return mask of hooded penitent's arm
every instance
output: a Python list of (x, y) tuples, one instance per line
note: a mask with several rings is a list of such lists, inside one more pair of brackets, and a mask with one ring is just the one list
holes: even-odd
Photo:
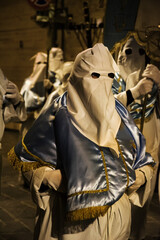
[(23, 98), (19, 92), (18, 87), (13, 83), (12, 82), (7, 80), (7, 83), (4, 96), (3, 103), (3, 104), (4, 122), (7, 123), (11, 121), (19, 122), (24, 121), (27, 119), (27, 116), (24, 103), (24, 99)]
[(148, 198), (150, 194), (151, 188), (151, 182), (153, 174), (153, 167), (149, 165), (146, 165), (140, 168), (135, 170), (136, 178), (135, 182), (127, 191), (127, 193), (131, 202), (135, 205), (139, 207), (143, 207)]
[(130, 104), (134, 101), (134, 99), (130, 90), (129, 90), (122, 92), (118, 94), (114, 95), (124, 106), (128, 106)]
[(149, 78), (156, 83), (159, 89), (160, 89), (160, 72), (158, 68), (154, 65), (150, 64), (148, 64), (142, 75), (144, 77)]
[[(21, 171), (25, 179), (30, 187), (32, 194), (37, 197), (37, 199), (41, 198), (42, 193), (46, 195), (51, 191), (59, 189), (59, 184), (61, 180), (61, 175), (59, 171), (55, 170), (57, 159), (57, 153), (55, 141), (54, 124), (54, 115), (56, 110), (52, 104), (47, 110), (38, 117), (23, 139), (13, 148), (12, 148), (8, 154), (8, 158), (12, 165), (16, 168)], [(36, 203), (39, 204), (39, 202)]]
[[(151, 64), (148, 64), (142, 75), (143, 77), (137, 84), (136, 86), (130, 89), (133, 99), (136, 99), (147, 94), (152, 91), (153, 85), (154, 82), (158, 87), (160, 90), (160, 73), (159, 69), (155, 66)], [(128, 97), (127, 100), (128, 102)], [(127, 104), (128, 105), (131, 103)]]
[[(143, 78), (133, 87), (128, 90), (121, 93), (120, 93), (116, 96), (118, 100), (119, 100), (126, 106), (128, 106), (134, 100), (140, 97), (140, 96), (144, 96), (144, 95), (149, 93), (152, 89), (153, 85), (154, 82), (158, 87), (159, 90), (160, 88), (160, 73), (159, 69), (155, 66), (151, 64), (148, 64), (142, 75)], [(133, 76), (134, 74), (135, 73), (130, 74)], [(130, 78), (130, 76), (127, 77)]]
[(141, 96), (143, 96), (148, 93), (151, 92), (153, 86), (153, 82), (150, 79), (144, 78), (140, 80), (137, 85), (132, 88), (128, 89), (128, 90), (123, 92), (116, 95), (116, 98), (120, 101), (121, 101), (124, 106), (127, 106), (133, 102), (133, 101)]
[(44, 210), (45, 208), (44, 202), (42, 198), (42, 194), (44, 196), (50, 194), (51, 191), (56, 191), (65, 192), (65, 188), (66, 182), (64, 181), (62, 181), (62, 175), (60, 170), (56, 170), (52, 168), (45, 166), (32, 170), (23, 172), (23, 169), (22, 172), (23, 176), (25, 180), (30, 187), (31, 192), (33, 201), (41, 208)]

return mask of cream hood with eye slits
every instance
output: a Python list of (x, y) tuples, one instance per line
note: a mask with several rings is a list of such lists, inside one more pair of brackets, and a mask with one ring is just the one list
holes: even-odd
[[(37, 82), (43, 82), (43, 81), (46, 76), (45, 77), (46, 73), (46, 68), (47, 58), (47, 54), (43, 52), (39, 52), (30, 59), (32, 60), (34, 59), (33, 71), (29, 77), (31, 82), (31, 87), (35, 88), (33, 87), (35, 86)], [(23, 93), (23, 90), (22, 91)]]
[[(130, 37), (126, 42), (120, 51), (118, 55), (118, 58), (117, 63), (119, 68), (120, 74), (126, 83), (126, 89), (129, 89), (133, 87), (137, 84), (139, 80), (142, 76), (141, 75), (145, 68), (145, 52), (143, 48), (138, 44), (134, 38), (135, 37)], [(127, 51), (129, 51), (128, 55), (127, 52)], [(134, 72), (134, 76), (133, 74)]]
[[(102, 43), (98, 43), (92, 48), (86, 50), (78, 54), (75, 60), (68, 85), (68, 95), (67, 104), (68, 110), (71, 116), (72, 121), (75, 127), (85, 136), (98, 145), (105, 147), (109, 147), (115, 151), (118, 156), (118, 148), (117, 143), (115, 138), (121, 122), (121, 120), (115, 108), (115, 100), (111, 88), (113, 79), (108, 76), (109, 73), (114, 73), (118, 71), (118, 68), (107, 47), (105, 47)], [(99, 73), (100, 77), (96, 79), (92, 78), (91, 74), (94, 72)]]

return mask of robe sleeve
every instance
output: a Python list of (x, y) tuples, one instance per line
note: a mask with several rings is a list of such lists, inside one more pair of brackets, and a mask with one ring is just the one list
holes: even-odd
[(4, 107), (4, 122), (7, 123), (12, 121), (15, 122), (22, 122), (26, 120), (27, 118), (27, 114), (26, 112), (24, 100), (22, 96), (21, 97), (20, 101), (17, 106), (15, 106), (12, 104), (10, 104)]
[(44, 89), (43, 82), (38, 82), (36, 83), (34, 88), (32, 87), (32, 83), (30, 79), (26, 79), (24, 83), (24, 84), (21, 89), (21, 93), (24, 99), (25, 103), (25, 107), (27, 112), (30, 112), (41, 109), (42, 106), (44, 105), (46, 98), (42, 91), (43, 87)]
[(149, 197), (151, 189), (151, 182), (153, 174), (153, 168), (151, 166), (148, 165), (144, 166), (138, 169), (144, 173), (146, 179), (145, 184), (141, 186), (138, 190), (133, 192), (129, 195), (129, 199), (132, 204), (137, 206), (139, 207), (143, 207), (145, 203)]

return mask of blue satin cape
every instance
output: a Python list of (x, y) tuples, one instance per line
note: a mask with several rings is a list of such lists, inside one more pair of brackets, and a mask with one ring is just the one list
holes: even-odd
[(67, 216), (73, 220), (77, 220), (96, 217), (105, 213), (110, 206), (120, 199), (125, 192), (127, 188), (133, 184), (135, 180), (135, 169), (139, 168), (147, 164), (154, 165), (154, 162), (151, 156), (145, 152), (145, 139), (134, 123), (129, 113), (123, 105), (116, 99), (116, 108), (122, 120), (121, 125), (116, 137), (119, 150), (119, 157), (108, 148), (99, 146), (81, 134), (74, 126), (71, 121), (70, 115), (67, 109), (67, 92), (53, 102), (47, 110), (40, 115), (26, 135), (25, 138), (14, 147), (14, 152), (15, 156), (13, 161), (13, 149), (9, 154), (13, 165), (28, 166), (35, 168), (40, 166), (47, 165), (63, 170), (65, 173), (67, 181), (67, 200), (66, 208)]

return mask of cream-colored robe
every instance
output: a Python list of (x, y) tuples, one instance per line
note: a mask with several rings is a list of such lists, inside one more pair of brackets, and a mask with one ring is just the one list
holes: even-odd
[(12, 103), (8, 104), (7, 106), (3, 107), (3, 97), (6, 91), (6, 88), (8, 80), (5, 77), (1, 69), (0, 70), (0, 145), (1, 147), (1, 143), (5, 127), (5, 123), (7, 123), (11, 121), (18, 122), (25, 121), (27, 117), (24, 105), (24, 101), (22, 97), (21, 99), (21, 102), (15, 109)]
[[(8, 79), (6, 79), (1, 69), (0, 70), (0, 179), (1, 179), (2, 163), (2, 148), (1, 143), (5, 128), (5, 123), (11, 122), (12, 121), (16, 122), (25, 121), (27, 117), (26, 112), (24, 105), (24, 101), (22, 97), (21, 96), (21, 100), (19, 104), (16, 108), (11, 103), (4, 107), (3, 104), (3, 97), (6, 91), (6, 87), (7, 85)], [(0, 181), (1, 184), (1, 180)], [(0, 188), (1, 190), (1, 186)]]
[(70, 222), (64, 223), (64, 218), (65, 200), (64, 195), (63, 180), (59, 188), (60, 178), (61, 180), (61, 174), (59, 170), (50, 170), (55, 172), (55, 179), (52, 179), (52, 188), (44, 192), (40, 192), (39, 190), (44, 179), (45, 171), (48, 171), (48, 167), (41, 167), (33, 171), (23, 173), (25, 177), (30, 183), (30, 187), (33, 200), (37, 206), (37, 211), (35, 225), (34, 240), (82, 240), (86, 239), (103, 240), (128, 240), (130, 234), (131, 218), (131, 202), (141, 207), (144, 205), (150, 193), (151, 181), (153, 170), (150, 166), (145, 166), (140, 169), (145, 175), (146, 181), (145, 185), (141, 187), (135, 192), (130, 193), (129, 196), (125, 194), (114, 204), (109, 208), (106, 214), (95, 219), (89, 220), (85, 220), (77, 222)]
[[(147, 201), (143, 207), (144, 208), (139, 208), (133, 205), (132, 208), (132, 234), (129, 239), (138, 240), (145, 238), (147, 216), (148, 208), (153, 196), (155, 188), (159, 163), (160, 159), (160, 119), (158, 119), (156, 115), (156, 111), (154, 110), (150, 120), (144, 122), (143, 130), (143, 134), (146, 140), (146, 151), (150, 153), (156, 163), (155, 168), (154, 166), (153, 176), (151, 182), (151, 188), (149, 196)], [(126, 106), (127, 104), (127, 99), (126, 92), (122, 92), (115, 97), (120, 101)], [(160, 187), (159, 185), (158, 193), (160, 197)], [(137, 125), (140, 130), (140, 124), (137, 124)]]
[[(149, 120), (144, 122), (143, 133), (144, 136), (146, 140), (146, 152), (149, 152), (153, 158), (156, 163), (155, 167), (154, 168), (154, 174), (152, 180), (152, 191), (150, 194), (150, 199), (152, 198), (154, 191), (156, 182), (157, 172), (159, 164), (160, 154), (160, 119), (158, 119), (156, 115), (156, 111), (154, 110), (153, 114)], [(127, 99), (126, 92), (123, 92), (115, 96), (126, 108), (127, 103)], [(140, 130), (140, 123), (136, 124)], [(129, 111), (129, 106), (128, 109)]]

